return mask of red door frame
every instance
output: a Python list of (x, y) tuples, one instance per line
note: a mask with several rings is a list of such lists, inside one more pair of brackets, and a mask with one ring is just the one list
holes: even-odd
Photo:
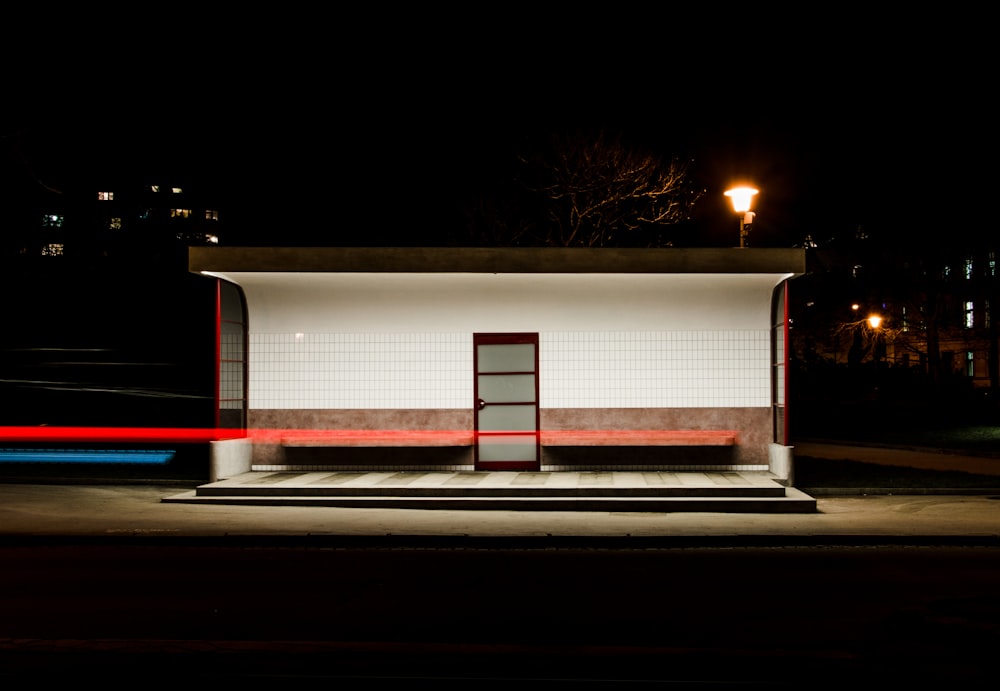
[[(473, 414), (474, 422), (474, 460), (476, 470), (514, 470), (539, 471), (541, 464), (539, 393), (539, 341), (537, 333), (476, 333), (473, 340), (474, 388)], [(507, 345), (509, 344), (530, 344), (534, 346), (534, 371), (500, 372), (490, 372), (484, 374), (530, 374), (534, 376), (534, 401), (499, 403), (490, 403), (495, 406), (534, 404), (535, 408), (534, 436), (535, 440), (535, 461), (491, 461), (481, 466), (479, 443), (480, 436), (525, 436), (527, 432), (480, 432), (479, 425), (480, 395), (479, 390), (479, 345)]]

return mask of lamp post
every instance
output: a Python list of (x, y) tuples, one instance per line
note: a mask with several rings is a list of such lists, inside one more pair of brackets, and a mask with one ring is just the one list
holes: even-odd
[(759, 192), (756, 188), (745, 187), (738, 187), (727, 190), (724, 194), (731, 199), (734, 210), (739, 215), (740, 223), (740, 248), (746, 247), (746, 239), (755, 216), (754, 212), (750, 211), (753, 197)]
[(878, 390), (880, 382), (880, 362), (884, 345), (884, 337), (881, 331), (882, 317), (874, 314), (867, 318), (868, 325), (873, 330), (873, 337), (872, 341), (874, 369), (874, 375), (876, 391)]

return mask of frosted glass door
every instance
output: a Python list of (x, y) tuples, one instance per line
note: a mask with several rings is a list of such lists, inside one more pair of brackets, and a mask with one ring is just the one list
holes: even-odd
[(540, 463), (540, 454), (538, 428), (537, 334), (478, 334), (474, 336), (476, 380), (475, 384), (476, 456), (476, 467), (483, 470), (538, 470)]

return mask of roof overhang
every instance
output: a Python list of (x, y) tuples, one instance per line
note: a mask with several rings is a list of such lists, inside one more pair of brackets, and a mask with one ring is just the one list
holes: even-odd
[(290, 272), (295, 273), (543, 273), (548, 274), (577, 273), (736, 274), (780, 274), (792, 277), (804, 274), (806, 269), (806, 250), (795, 248), (658, 248), (654, 249), (618, 248), (424, 248), (398, 247), (378, 248), (197, 246), (189, 248), (189, 272), (210, 274)]

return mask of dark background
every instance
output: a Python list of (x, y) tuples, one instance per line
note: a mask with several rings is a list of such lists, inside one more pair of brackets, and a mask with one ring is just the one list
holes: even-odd
[(669, 10), (655, 17), (631, 8), (546, 16), (535, 8), (486, 5), (470, 13), (422, 8), (338, 11), (207, 13), (180, 6), (172, 11), (138, 10), (115, 14), (115, 23), (88, 13), (26, 20), (10, 44), (2, 136), (25, 156), (43, 184), (74, 173), (170, 171), (220, 194), (231, 244), (438, 244), (461, 219), (461, 204), (503, 178), (513, 150), (548, 132), (582, 128), (621, 133), (643, 149), (694, 160), (694, 175), (707, 192), (698, 215), (704, 245), (738, 244), (736, 224), (721, 193), (735, 181), (750, 181), (759, 188), (754, 244), (789, 247), (810, 234), (817, 242), (862, 227), (902, 243), (928, 232), (940, 243), (957, 234), (986, 231), (997, 139), (990, 122), (991, 56), (983, 22), (967, 16), (895, 16), (845, 9), (809, 18), (757, 9), (727, 17), (722, 11)]

